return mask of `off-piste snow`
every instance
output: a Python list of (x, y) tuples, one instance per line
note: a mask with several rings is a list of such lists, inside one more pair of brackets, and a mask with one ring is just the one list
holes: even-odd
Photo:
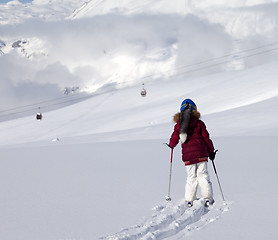
[[(276, 206), (278, 197), (277, 182), (278, 163), (277, 159), (278, 127), (278, 67), (278, 0), (244, 0), (230, 1), (208, 0), (155, 0), (35, 0), (26, 5), (16, 0), (0, 4), (0, 98), (0, 240), (81, 240), (160, 239), (175, 240), (180, 239), (201, 240), (276, 240), (278, 235)], [(171, 201), (167, 203), (164, 198), (168, 186), (169, 148), (162, 143), (168, 142), (173, 129), (172, 116), (180, 110), (180, 104), (186, 98), (194, 99), (218, 152), (215, 161), (225, 196), (224, 203), (210, 160), (208, 166), (213, 188), (215, 203), (206, 208), (202, 199), (196, 200), (191, 208), (187, 207), (183, 199), (186, 174), (179, 144), (174, 150)], [(142, 83), (147, 93), (141, 97)], [(38, 111), (42, 114), (42, 118), (35, 119)]]
[(222, 214), (228, 211), (230, 203), (224, 202), (220, 200), (210, 207), (206, 207), (203, 199), (195, 200), (193, 206), (189, 208), (186, 205), (184, 200), (181, 200), (174, 203), (170, 202), (160, 205), (155, 206), (153, 209), (153, 213), (150, 217), (145, 219), (140, 223), (134, 226), (128, 227), (115, 234), (101, 237), (100, 239), (119, 240), (131, 240), (140, 239), (144, 240), (161, 239), (169, 238), (175, 236), (175, 239), (182, 239), (197, 230), (200, 230), (208, 224), (220, 218)]

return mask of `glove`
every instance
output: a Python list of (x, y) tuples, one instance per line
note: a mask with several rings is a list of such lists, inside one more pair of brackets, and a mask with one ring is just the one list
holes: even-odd
[(213, 161), (215, 158), (216, 152), (210, 152), (209, 155), (209, 159)]

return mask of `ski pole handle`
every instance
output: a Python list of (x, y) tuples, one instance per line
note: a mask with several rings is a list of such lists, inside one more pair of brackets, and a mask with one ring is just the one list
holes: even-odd
[(163, 143), (166, 145), (170, 148), (173, 149), (173, 147), (172, 147), (167, 143)]

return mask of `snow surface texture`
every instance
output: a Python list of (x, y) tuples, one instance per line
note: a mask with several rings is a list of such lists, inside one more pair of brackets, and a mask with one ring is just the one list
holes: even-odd
[[(170, 1), (138, 1), (132, 0), (106, 1), (36, 0), (28, 5), (15, 1), (0, 5), (0, 72), (1, 76), (0, 143), (0, 239), (25, 240), (155, 239), (190, 239), (227, 240), (242, 239), (247, 240), (276, 239), (278, 235), (276, 203), (278, 192), (275, 185), (278, 168), (276, 153), (278, 138), (278, 102), (277, 35), (277, 1), (233, 1), (224, 4), (220, 1)], [(212, 165), (208, 164), (216, 202), (211, 208), (204, 208), (202, 198), (195, 202), (192, 208), (186, 208), (183, 199), (186, 174), (181, 158), (180, 146), (174, 149), (171, 195), (172, 201), (167, 203), (164, 197), (168, 191), (170, 151), (163, 143), (167, 142), (173, 130), (172, 116), (179, 111), (180, 103), (186, 98), (192, 98), (196, 103), (218, 151), (215, 162), (226, 201), (223, 203)], [(63, 95), (64, 89), (74, 89), (80, 86), (80, 93)], [(35, 120), (39, 106), (43, 116), (41, 121)], [(140, 95), (143, 82), (147, 92), (146, 98)], [(47, 112), (47, 105), (58, 108)], [(25, 117), (17, 118), (24, 111)], [(60, 108), (62, 101), (66, 107)]]
[[(202, 200), (198, 200), (198, 202), (195, 202), (193, 207), (187, 209), (183, 199), (177, 204), (166, 203), (166, 204), (156, 206), (153, 208), (154, 212), (150, 218), (146, 220), (141, 224), (131, 227), (124, 229), (119, 233), (109, 236), (101, 238), (102, 239), (161, 239), (168, 238), (175, 235), (182, 233), (182, 237), (189, 235), (190, 231), (199, 230), (207, 224), (216, 220), (219, 218), (222, 212), (228, 211), (227, 203), (226, 202), (220, 207), (217, 210), (211, 211), (211, 209), (204, 207), (204, 203)], [(214, 208), (217, 206), (215, 204)]]

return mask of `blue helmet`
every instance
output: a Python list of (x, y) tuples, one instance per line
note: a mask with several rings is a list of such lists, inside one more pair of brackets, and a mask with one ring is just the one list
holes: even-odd
[(195, 103), (190, 99), (186, 99), (182, 102), (180, 110), (181, 112), (186, 106), (188, 103), (190, 106), (191, 110), (197, 110), (197, 107)]

